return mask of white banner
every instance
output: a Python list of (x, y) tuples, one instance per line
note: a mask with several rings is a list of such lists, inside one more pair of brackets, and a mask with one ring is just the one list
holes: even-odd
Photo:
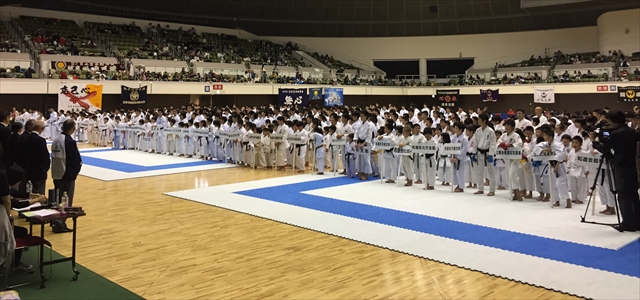
[(84, 110), (94, 111), (102, 108), (102, 92), (103, 88), (102, 84), (96, 84), (74, 83), (69, 82), (58, 85), (58, 110), (70, 111), (71, 110), (77, 111)]
[(501, 148), (496, 149), (496, 158), (501, 159), (505, 159), (518, 160), (522, 159), (522, 157), (523, 149), (521, 148), (510, 147), (506, 150), (505, 150)]
[(590, 167), (591, 168), (597, 169), (600, 165), (600, 161), (601, 157), (600, 154), (593, 155), (593, 154), (588, 153), (578, 152), (576, 156), (576, 160), (575, 164), (578, 166)]
[(555, 156), (556, 155), (552, 152), (542, 152), (538, 155), (535, 155), (535, 154), (531, 157), (532, 161), (547, 161), (554, 160)]
[(444, 152), (439, 155), (459, 155), (461, 150), (461, 144), (459, 143), (446, 143), (448, 144), (444, 144), (443, 151)]
[(401, 148), (399, 147), (393, 148), (393, 153), (398, 156), (407, 156), (412, 155), (412, 150), (410, 146), (406, 146)]
[(554, 88), (535, 88), (534, 91), (534, 103), (555, 103), (555, 101)]
[(260, 143), (262, 140), (262, 134), (260, 133), (250, 133), (252, 134), (247, 134), (247, 140), (255, 144), (258, 143)]
[(437, 151), (437, 146), (435, 143), (431, 142), (426, 142), (428, 143), (422, 143), (411, 145), (412, 153), (415, 154), (435, 154)]
[(374, 148), (377, 150), (388, 150), (393, 148), (397, 145), (396, 144), (393, 140), (389, 139), (385, 139), (379, 140), (376, 139), (374, 142)]
[(344, 138), (337, 139), (339, 138), (335, 138), (331, 140), (331, 145), (336, 146), (342, 146), (346, 145), (346, 138), (342, 137)]

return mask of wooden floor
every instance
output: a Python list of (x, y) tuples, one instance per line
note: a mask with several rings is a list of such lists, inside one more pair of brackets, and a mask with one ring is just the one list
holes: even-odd
[[(347, 299), (364, 298), (455, 299), (499, 298), (503, 299), (572, 298), (566, 295), (403, 254), (230, 211), (162, 195), (166, 192), (292, 175), (293, 171), (280, 172), (232, 168), (109, 182), (105, 182), (81, 176), (76, 183), (75, 205), (83, 207), (89, 216), (79, 219), (78, 242), (78, 262), (100, 274), (147, 299), (247, 299), (260, 298), (283, 299)], [(53, 242), (54, 249), (64, 255), (70, 255), (71, 234), (48, 234), (47, 238)], [(53, 276), (71, 276), (71, 272)], [(50, 180), (47, 187), (53, 186)]]

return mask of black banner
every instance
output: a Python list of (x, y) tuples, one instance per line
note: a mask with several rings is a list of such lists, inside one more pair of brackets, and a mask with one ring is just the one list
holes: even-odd
[(626, 87), (619, 87), (617, 88), (619, 93), (619, 101), (624, 102), (638, 102), (640, 99), (640, 87), (638, 86), (630, 86)]
[(306, 88), (296, 89), (288, 88), (286, 89), (279, 89), (279, 105), (282, 106), (286, 105), (289, 106), (306, 106), (309, 100), (309, 96)]
[(324, 100), (323, 92), (322, 88), (309, 88), (309, 100), (313, 100), (316, 101), (320, 100)]
[(457, 103), (460, 93), (459, 89), (455, 89), (457, 90), (436, 90), (436, 97), (440, 103), (441, 107), (453, 107), (457, 105), (456, 103)]
[(124, 86), (121, 86), (121, 99), (123, 105), (137, 105), (146, 104), (147, 96), (147, 85), (139, 88), (132, 88)]

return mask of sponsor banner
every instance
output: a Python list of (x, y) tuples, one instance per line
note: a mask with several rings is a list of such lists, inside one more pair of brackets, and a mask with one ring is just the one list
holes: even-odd
[(460, 95), (460, 91), (461, 90), (457, 89), (455, 90), (436, 90), (436, 97), (440, 103), (441, 107), (452, 107), (458, 105), (456, 104)]
[(284, 89), (278, 89), (279, 93), (279, 105), (281, 106), (285, 105), (290, 106), (306, 106), (308, 103), (309, 96), (306, 88), (292, 89), (288, 89), (290, 88)]
[(480, 94), (482, 102), (497, 102), (499, 99), (499, 89), (494, 90), (488, 89), (485, 90), (481, 89), (480, 92)]
[(325, 106), (343, 106), (344, 104), (344, 97), (343, 88), (325, 88), (324, 91), (324, 100)]
[(604, 92), (609, 91), (609, 86), (605, 85), (600, 85), (596, 87), (596, 90), (599, 92)]
[(619, 95), (619, 101), (624, 102), (638, 102), (640, 98), (640, 86), (629, 86), (627, 87), (617, 87), (617, 88)]
[(92, 68), (97, 71), (116, 71), (122, 68), (120, 64), (110, 64), (90, 62), (73, 62), (55, 61), (51, 61), (51, 69), (57, 70), (61, 69), (76, 70), (84, 70), (88, 71)]
[(133, 88), (122, 85), (121, 88), (121, 99), (123, 105), (139, 105), (146, 104), (147, 96), (147, 86), (137, 88)]
[(544, 103), (546, 104), (551, 103), (555, 103), (555, 101), (554, 88), (544, 88), (546, 89), (539, 88), (535, 88), (534, 91), (534, 103)]
[(58, 104), (58, 110), (66, 110), (64, 111), (72, 110), (76, 111), (85, 110), (94, 111), (98, 109), (102, 109), (102, 96), (103, 86), (99, 84), (69, 83), (59, 85)]

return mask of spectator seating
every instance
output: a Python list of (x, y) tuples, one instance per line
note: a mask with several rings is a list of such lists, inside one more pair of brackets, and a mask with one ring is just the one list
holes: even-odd
[(12, 38), (11, 37), (9, 33), (2, 23), (0, 21), (0, 52), (13, 52), (20, 53), (19, 46), (16, 40)]
[(360, 69), (350, 64), (347, 64), (339, 60), (333, 58), (333, 56), (326, 55), (321, 55), (317, 52), (313, 52), (315, 53), (310, 53), (311, 56), (325, 65), (330, 68), (340, 70), (345, 70), (350, 69), (355, 70)]
[(142, 29), (134, 23), (128, 24), (119, 24), (88, 22), (84, 24), (91, 30), (96, 32), (103, 43), (111, 48), (113, 52), (112, 54), (121, 59), (125, 57), (149, 59), (153, 59), (153, 53), (158, 50), (154, 48), (154, 47), (151, 37), (144, 33)]
[(554, 74), (551, 81), (560, 83), (565, 82), (593, 82), (608, 81), (608, 80), (614, 72), (615, 66), (613, 62), (607, 63), (587, 63), (571, 64), (557, 65), (553, 72)]
[(26, 16), (22, 16), (18, 19), (18, 23), (25, 33), (31, 36), (34, 48), (40, 53), (53, 54), (68, 54), (84, 56), (104, 56), (101, 50), (97, 49), (96, 44), (91, 39), (86, 37), (84, 30), (77, 25), (75, 21), (47, 18), (42, 18)]
[(38, 74), (31, 66), (31, 59), (29, 55), (25, 53), (20, 53), (0, 52), (0, 78), (39, 78)]

